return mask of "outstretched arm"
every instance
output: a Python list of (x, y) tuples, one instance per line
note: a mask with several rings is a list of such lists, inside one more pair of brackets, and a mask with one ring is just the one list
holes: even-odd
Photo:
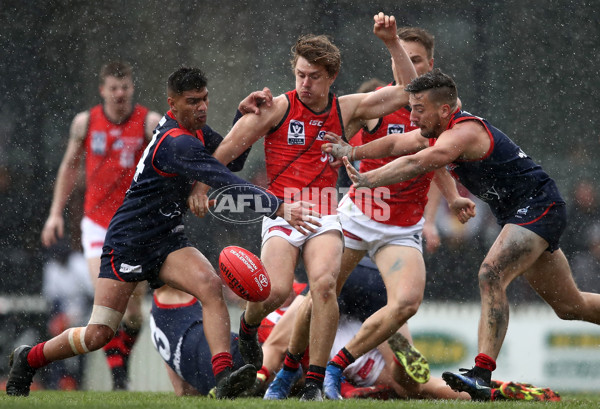
[(391, 156), (399, 156), (414, 153), (429, 146), (428, 139), (421, 136), (420, 130), (415, 130), (410, 132), (401, 134), (389, 134), (383, 137), (360, 146), (353, 147), (347, 143), (339, 136), (330, 132), (326, 133), (324, 137), (331, 142), (322, 145), (322, 150), (330, 154), (336, 158), (340, 158), (346, 156), (352, 161), (366, 159), (376, 159)]
[(408, 104), (408, 94), (404, 90), (405, 86), (413, 79), (417, 77), (415, 69), (408, 55), (402, 46), (398, 37), (395, 19), (393, 16), (387, 16), (383, 12), (373, 17), (375, 21), (373, 32), (384, 42), (392, 57), (394, 73), (401, 80), (394, 86), (384, 87), (374, 92), (363, 94), (351, 94), (340, 97), (340, 104), (342, 111), (342, 116), (348, 122), (380, 118), (397, 110)]
[(459, 158), (465, 160), (473, 160), (480, 159), (489, 149), (490, 144), (489, 137), (482, 126), (472, 121), (465, 121), (464, 123), (458, 124), (452, 128), (441, 133), (434, 145), (416, 153), (400, 157), (381, 167), (362, 174), (353, 169), (345, 157), (344, 161), (348, 174), (356, 187), (367, 187), (371, 188), (388, 185), (408, 180), (420, 175), (443, 167)]
[[(222, 163), (226, 165), (237, 158), (271, 129), (280, 119), (287, 108), (287, 100), (284, 95), (271, 100), (272, 96), (269, 88), (264, 88), (263, 91), (258, 91), (251, 94), (240, 103), (238, 110), (243, 110), (245, 114), (235, 122), (233, 127), (214, 152), (213, 156)], [(196, 183), (188, 199), (188, 205), (193, 214), (199, 217), (204, 217), (208, 211), (210, 204), (207, 196), (210, 186), (203, 183)]]

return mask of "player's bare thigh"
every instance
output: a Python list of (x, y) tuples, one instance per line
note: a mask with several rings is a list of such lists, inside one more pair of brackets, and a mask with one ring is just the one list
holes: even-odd
[(289, 243), (286, 239), (274, 235), (263, 244), (261, 252), (261, 259), (271, 280), (271, 296), (268, 298), (273, 298), (274, 296), (287, 298), (292, 287), (294, 276), (294, 272), (300, 252), (298, 248)]
[(367, 250), (358, 250), (352, 249), (345, 247), (343, 251), (340, 272), (337, 282), (337, 292), (338, 297), (343, 287), (343, 285), (352, 272), (367, 253)]
[(204, 255), (197, 249), (193, 247), (184, 247), (173, 252), (168, 255), (162, 266), (158, 277), (165, 283), (172, 287), (189, 293), (202, 300), (214, 297), (215, 289), (221, 285), (220, 278), (213, 267)]
[(379, 270), (387, 290), (388, 304), (395, 299), (397, 301), (402, 300), (406, 303), (420, 303), (423, 297), (426, 279), (425, 265), (421, 251), (413, 247), (393, 245), (387, 245), (379, 250), (375, 255), (375, 262)]
[(339, 274), (342, 260), (343, 242), (341, 232), (335, 230), (331, 230), (311, 238), (305, 244), (303, 250), (303, 259), (312, 289), (313, 282), (325, 276), (333, 278), (335, 283)]
[(535, 233), (523, 227), (513, 224), (506, 224), (502, 229), (485, 258), (480, 268), (479, 277), (480, 281), (497, 281), (504, 289), (517, 277), (522, 274), (533, 265), (540, 257), (548, 246), (548, 242)]
[(134, 290), (137, 284), (136, 282), (127, 282), (105, 278), (98, 278), (96, 283), (94, 299), (94, 305), (98, 305), (110, 308), (124, 314), (130, 297)]
[(574, 280), (567, 260), (562, 251), (559, 249), (552, 253), (545, 251), (525, 273), (525, 277), (537, 293), (560, 315), (561, 311), (568, 313), (572, 306), (581, 306), (585, 304), (585, 299), (587, 293), (582, 293), (578, 288)]

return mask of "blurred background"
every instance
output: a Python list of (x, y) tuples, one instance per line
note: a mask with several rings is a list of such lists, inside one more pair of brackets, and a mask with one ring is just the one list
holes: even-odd
[[(388, 83), (392, 79), (388, 51), (372, 33), (372, 16), (379, 11), (396, 16), (399, 25), (421, 26), (436, 35), (435, 65), (455, 78), (464, 109), (485, 118), (508, 135), (556, 180), (569, 205), (570, 226), (562, 244), (571, 260), (578, 283), (593, 291), (600, 291), (600, 212), (598, 180), (600, 173), (600, 109), (597, 102), (600, 85), (600, 1), (544, 0), (449, 1), (419, 0), (366, 2), (321, 0), (205, 1), (180, 1), (130, 0), (126, 1), (42, 0), (32, 1), (2, 0), (0, 7), (0, 115), (0, 293), (1, 345), (14, 341), (14, 334), (31, 328), (43, 331), (48, 314), (40, 301), (44, 268), (52, 255), (42, 249), (39, 236), (48, 213), (55, 176), (67, 143), (70, 122), (75, 114), (99, 103), (98, 73), (103, 62), (120, 59), (133, 64), (137, 101), (163, 114), (167, 109), (165, 89), (167, 75), (183, 64), (202, 67), (209, 79), (210, 102), (209, 125), (226, 135), (239, 101), (253, 90), (269, 87), (276, 96), (295, 87), (290, 64), (290, 47), (301, 33), (329, 34), (342, 52), (342, 69), (332, 89), (339, 95), (353, 93), (363, 81), (376, 77)], [(428, 273), (426, 301), (478, 302), (476, 270), (498, 229), (481, 205), (479, 220), (465, 229), (440, 216), (443, 245), (435, 254), (426, 254)], [(222, 246), (236, 244), (259, 253), (260, 224), (232, 225), (209, 217), (200, 220), (189, 217), (188, 236), (214, 264)], [(83, 185), (73, 194), (68, 207), (69, 240), (72, 251), (80, 249), (78, 232)], [(254, 147), (243, 175), (252, 181), (263, 182), (262, 145)], [(510, 289), (513, 304), (539, 302), (528, 287), (517, 281)]]

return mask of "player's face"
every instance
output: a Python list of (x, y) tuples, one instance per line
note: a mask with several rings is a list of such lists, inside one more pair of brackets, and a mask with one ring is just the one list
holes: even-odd
[(304, 57), (299, 57), (294, 70), (296, 81), (296, 90), (301, 101), (310, 108), (316, 110), (320, 110), (324, 109), (328, 101), (329, 90), (335, 79), (330, 77), (324, 67), (309, 63)]
[(441, 121), (441, 108), (434, 102), (429, 100), (427, 91), (409, 95), (409, 103), (411, 107), (410, 121), (416, 126), (420, 128), (422, 136), (428, 138), (437, 138), (443, 131)]
[(119, 78), (111, 76), (107, 76), (100, 88), (100, 94), (103, 99), (105, 104), (112, 110), (115, 110), (125, 112), (131, 109), (134, 90), (133, 81), (131, 77), (127, 77)]
[(207, 112), (209, 100), (208, 97), (208, 90), (205, 88), (201, 90), (193, 90), (185, 91), (180, 95), (176, 95), (168, 97), (168, 101), (171, 111), (179, 123), (185, 128), (190, 131), (196, 131), (201, 129), (207, 122)]
[(432, 70), (433, 68), (433, 59), (428, 59), (427, 53), (425, 48), (420, 42), (412, 41), (405, 41), (401, 40), (402, 45), (412, 62), (414, 66), (418, 76), (420, 76)]

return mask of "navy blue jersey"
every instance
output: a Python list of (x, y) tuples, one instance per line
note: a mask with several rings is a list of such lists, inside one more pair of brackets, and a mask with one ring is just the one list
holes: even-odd
[[(212, 356), (204, 332), (202, 321), (202, 308), (200, 303), (196, 300), (187, 304), (177, 305), (162, 305), (153, 298), (150, 320), (151, 335), (153, 344), (165, 362), (183, 379), (189, 383), (202, 394), (206, 395), (215, 384), (211, 361)], [(244, 364), (238, 349), (237, 334), (231, 333), (231, 351), (234, 362), (234, 367), (238, 368)]]
[[(146, 254), (161, 248), (163, 241), (183, 231), (183, 217), (188, 208), (187, 199), (196, 180), (215, 188), (236, 185), (236, 188), (229, 191), (234, 197), (241, 194), (254, 196), (260, 198), (260, 202), (249, 203), (252, 209), (257, 210), (256, 205), (267, 216), (273, 216), (281, 201), (273, 196), (235, 175), (226, 167), (215, 159), (207, 148), (215, 149), (223, 138), (207, 126), (195, 134), (180, 127), (169, 111), (160, 121), (150, 142), (138, 164), (135, 176), (122, 204), (111, 221), (105, 240), (105, 248), (111, 249), (120, 255), (133, 254)], [(232, 163), (233, 168), (239, 168), (244, 157)]]
[(479, 122), (485, 127), (490, 139), (490, 149), (482, 159), (471, 161), (456, 160), (448, 166), (448, 170), (473, 194), (488, 204), (498, 220), (503, 220), (516, 212), (525, 201), (542, 191), (546, 192), (546, 199), (551, 202), (564, 203), (553, 179), (509, 138), (502, 132), (488, 123), (485, 119), (473, 115), (463, 110), (455, 113), (448, 126), (450, 130), (455, 124), (468, 120), (474, 120)]

